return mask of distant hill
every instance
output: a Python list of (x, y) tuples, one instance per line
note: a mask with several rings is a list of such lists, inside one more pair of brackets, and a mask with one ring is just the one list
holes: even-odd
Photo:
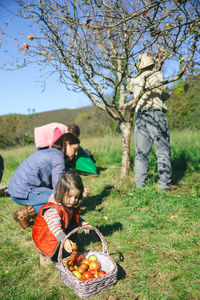
[[(119, 132), (119, 124), (111, 118), (107, 113), (100, 110), (93, 106), (76, 109), (67, 109), (50, 111), (41, 113), (37, 113), (30, 115), (11, 114), (0, 117), (0, 148), (5, 148), (11, 146), (22, 145), (34, 142), (33, 137), (34, 128), (51, 122), (59, 122), (67, 125), (71, 123), (75, 123), (78, 124), (81, 130), (81, 137), (105, 135), (106, 134), (115, 132)], [(200, 129), (200, 81), (200, 75), (196, 76), (196, 77), (178, 81), (174, 86), (170, 99), (167, 101), (168, 111), (167, 115), (171, 129), (175, 128), (180, 129), (186, 128), (195, 129)]]
[(5, 115), (0, 117), (0, 148), (5, 148), (9, 146), (20, 145), (34, 142), (33, 137), (34, 128), (52, 122), (59, 122), (67, 125), (71, 123), (75, 123), (79, 125), (81, 130), (81, 137), (84, 137), (93, 135), (97, 136), (106, 134), (112, 130), (116, 130), (118, 124), (106, 113), (92, 106), (75, 109), (69, 109), (57, 110), (33, 114), (29, 115), (13, 114)]
[(100, 110), (93, 106), (86, 107), (75, 109), (69, 109), (57, 110), (40, 113), (38, 113), (31, 115), (31, 122), (30, 127), (32, 131), (35, 127), (40, 126), (46, 124), (50, 122), (59, 122), (67, 125), (71, 123), (75, 123), (79, 125), (81, 130), (81, 136), (85, 136), (93, 134), (97, 135), (102, 133), (102, 130), (105, 131), (107, 126), (112, 128), (113, 120), (108, 114)]

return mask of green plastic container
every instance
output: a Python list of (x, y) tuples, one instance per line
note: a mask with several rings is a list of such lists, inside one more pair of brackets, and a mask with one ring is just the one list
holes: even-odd
[(92, 174), (97, 174), (97, 169), (94, 162), (93, 161), (90, 157), (84, 150), (81, 146), (79, 146), (78, 153), (78, 155), (76, 157), (76, 170), (79, 171)]

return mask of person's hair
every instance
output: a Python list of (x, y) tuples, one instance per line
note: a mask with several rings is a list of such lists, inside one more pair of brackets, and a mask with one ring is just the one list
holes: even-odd
[(53, 145), (52, 148), (55, 148), (62, 151), (65, 155), (66, 151), (66, 143), (67, 141), (70, 145), (79, 144), (80, 144), (80, 141), (78, 137), (71, 133), (66, 133), (62, 135), (61, 134), (60, 138), (57, 139)]
[(66, 126), (68, 127), (68, 132), (73, 134), (77, 136), (78, 138), (80, 135), (80, 129), (78, 125), (76, 124), (70, 124)]
[(79, 174), (75, 171), (70, 171), (61, 176), (57, 183), (54, 195), (54, 197), (56, 201), (57, 202), (62, 204), (62, 203), (65, 193), (67, 193), (69, 194), (71, 188), (77, 188), (80, 192), (80, 199), (82, 199), (84, 188), (82, 180)]

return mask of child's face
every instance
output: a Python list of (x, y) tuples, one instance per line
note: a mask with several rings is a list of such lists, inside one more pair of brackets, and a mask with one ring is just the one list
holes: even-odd
[(81, 203), (82, 199), (80, 199), (80, 194), (81, 194), (80, 190), (74, 187), (72, 187), (69, 192), (67, 192), (64, 194), (63, 203), (64, 206), (69, 208), (74, 207), (79, 207)]
[(67, 141), (66, 144), (66, 154), (68, 158), (70, 161), (74, 159), (73, 158), (77, 155), (78, 147), (79, 149), (79, 144), (74, 144), (70, 145)]

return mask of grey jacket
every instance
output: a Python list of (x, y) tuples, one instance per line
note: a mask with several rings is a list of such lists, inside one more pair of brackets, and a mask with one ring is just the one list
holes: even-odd
[(51, 148), (40, 151), (38, 151), (32, 154), (20, 164), (12, 177), (8, 186), (8, 191), (10, 195), (19, 198), (27, 199), (28, 193), (31, 192), (37, 194), (50, 189), (54, 189), (57, 183), (60, 176), (66, 172), (64, 155), (59, 149)]

